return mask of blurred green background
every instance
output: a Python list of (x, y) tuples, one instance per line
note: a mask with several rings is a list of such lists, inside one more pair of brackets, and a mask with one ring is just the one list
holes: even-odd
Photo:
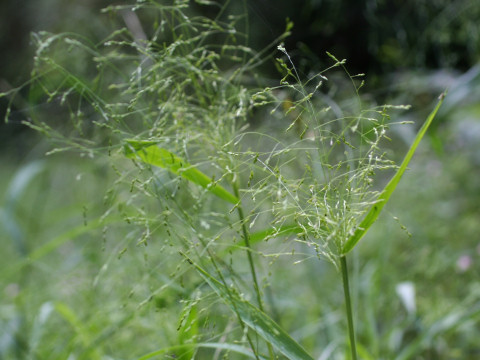
[[(400, 160), (441, 92), (448, 87), (449, 92), (438, 118), (382, 218), (355, 252), (354, 265), (358, 284), (354, 290), (359, 315), (358, 338), (383, 358), (426, 359), (480, 359), (480, 322), (480, 34), (480, 2), (473, 0), (406, 0), (323, 0), (290, 1), (248, 0), (250, 45), (259, 51), (283, 31), (287, 17), (296, 24), (285, 45), (301, 73), (306, 74), (326, 68), (328, 61), (325, 51), (346, 59), (350, 73), (366, 73), (366, 85), (361, 91), (374, 103), (411, 104), (413, 108), (398, 115), (396, 121), (410, 120), (415, 124), (392, 130), (396, 156)], [(159, 343), (176, 343), (173, 339), (187, 290), (181, 288), (156, 298), (153, 304), (139, 306), (164, 279), (154, 271), (159, 265), (145, 266), (146, 251), (131, 252), (117, 262), (118, 254), (129, 240), (116, 238), (128, 233), (128, 226), (118, 227), (107, 234), (95, 219), (107, 210), (103, 197), (114, 178), (100, 158), (94, 161), (71, 154), (44, 156), (50, 148), (48, 140), (20, 124), (27, 115), (28, 97), (25, 91), (13, 104), (12, 121), (0, 124), (0, 333), (0, 359), (46, 359), (45, 354), (66, 354), (73, 349), (83, 349), (76, 358), (132, 359), (157, 348)], [(89, 0), (68, 2), (57, 0), (1, 1), (0, 8), (0, 91), (5, 91), (28, 80), (34, 52), (30, 39), (31, 31), (79, 32), (94, 42), (104, 39), (121, 19), (99, 11), (111, 1)], [(314, 354), (319, 344), (334, 345), (339, 314), (343, 310), (335, 270), (316, 262), (293, 273), (279, 270), (269, 280), (280, 284), (277, 289), (290, 328), (299, 330), (293, 333)], [(208, 16), (215, 16), (213, 8), (192, 2), (193, 10)], [(280, 79), (268, 62), (261, 70), (264, 78)], [(169, 262), (159, 254), (150, 256), (149, 264)], [(406, 289), (414, 289), (415, 305), (408, 305)], [(241, 1), (232, 3), (228, 10), (234, 13), (242, 10)], [(8, 99), (0, 98), (0, 111), (3, 119)], [(54, 310), (61, 315), (47, 320)], [(316, 297), (325, 301), (313, 306)], [(48, 104), (35, 104), (40, 110)]]

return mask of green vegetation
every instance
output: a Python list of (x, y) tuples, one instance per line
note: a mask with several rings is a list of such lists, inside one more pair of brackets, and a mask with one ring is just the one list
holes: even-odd
[[(124, 18), (127, 27), (117, 27), (99, 43), (74, 33), (51, 34), (42, 31), (33, 35), (36, 50), (30, 82), (0, 95), (11, 104), (30, 102), (23, 124), (39, 132), (46, 140), (39, 146), (49, 155), (15, 168), (10, 162), (1, 181), (6, 194), (0, 209), (0, 234), (4, 250), (1, 256), (0, 358), (11, 359), (375, 359), (475, 359), (479, 352), (477, 338), (480, 316), (480, 289), (474, 281), (475, 256), (478, 202), (468, 198), (451, 205), (457, 177), (474, 168), (469, 161), (453, 162), (439, 122), (446, 122), (461, 102), (464, 114), (478, 114), (478, 107), (455, 96), (458, 86), (447, 93), (435, 88), (439, 100), (421, 109), (422, 125), (406, 119), (408, 105), (377, 105), (369, 94), (363, 94), (364, 74), (350, 74), (346, 62), (327, 52), (328, 68), (305, 75), (299, 71), (284, 44), (294, 25), (287, 20), (285, 31), (262, 51), (249, 48), (250, 27), (245, 2), (239, 16), (210, 1), (196, 1), (215, 10), (212, 17), (198, 15), (187, 1), (160, 2), (140, 1), (133, 5), (108, 6), (103, 13)], [(273, 62), (281, 75), (274, 81), (262, 77), (259, 66)], [(462, 85), (477, 89), (479, 76), (472, 73)], [(467, 183), (474, 195), (479, 185), (469, 177)], [(429, 136), (432, 150), (420, 140)], [(472, 165), (479, 155), (471, 153)], [(21, 98), (28, 86), (28, 99)], [(9, 110), (5, 121), (13, 121)]]

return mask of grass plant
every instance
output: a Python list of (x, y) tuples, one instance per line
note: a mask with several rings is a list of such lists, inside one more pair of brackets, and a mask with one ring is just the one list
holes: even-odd
[[(422, 126), (399, 167), (389, 158), (387, 130), (400, 124), (391, 121), (390, 112), (406, 108), (402, 106), (370, 106), (361, 99), (362, 74), (350, 75), (344, 61), (328, 53), (332, 65), (304, 80), (281, 42), (291, 29), (290, 22), (271, 48), (258, 52), (248, 48), (248, 36), (237, 30), (241, 25), (249, 31), (245, 15), (227, 15), (229, 2), (220, 8), (215, 19), (195, 15), (186, 1), (163, 3), (140, 1), (133, 5), (109, 6), (104, 12), (121, 15), (149, 28), (133, 27), (129, 21), (98, 45), (74, 34), (55, 35), (43, 33), (35, 34), (36, 55), (30, 88), (31, 99), (51, 103), (45, 114), (35, 108), (24, 123), (46, 135), (56, 145), (48, 154), (67, 151), (108, 168), (108, 187), (97, 210), (83, 209), (83, 222), (29, 251), (14, 270), (38, 264), (38, 260), (59, 250), (72, 239), (96, 230), (103, 234), (103, 248), (109, 249), (93, 277), (91, 303), (107, 298), (101, 309), (116, 314), (95, 324), (92, 313), (79, 313), (64, 302), (46, 302), (40, 307), (28, 346), (16, 345), (19, 353), (36, 359), (49, 352), (53, 358), (100, 359), (206, 358), (299, 359), (326, 358), (336, 343), (350, 359), (369, 358), (368, 345), (357, 344), (347, 258), (377, 219), (396, 188), (420, 142), (441, 106), (444, 94)], [(275, 284), (269, 283), (269, 268), (276, 269), (276, 263), (304, 266), (317, 259), (331, 263), (343, 281), (348, 342), (335, 338), (324, 348), (316, 344), (306, 347), (284, 323)], [(41, 344), (46, 334), (41, 330), (53, 312), (69, 325), (72, 341), (55, 344)], [(284, 78), (264, 88), (255, 68), (277, 54), (276, 65)], [(346, 99), (334, 99), (335, 85), (327, 78), (338, 70), (350, 81), (353, 95)], [(138, 349), (110, 348), (108, 342), (114, 335), (132, 341), (132, 332), (146, 337)], [(142, 322), (153, 310), (162, 313), (163, 325)], [(112, 272), (121, 283), (117, 288), (103, 279)], [(382, 180), (382, 172), (392, 177), (383, 188), (376, 179)], [(18, 88), (2, 96), (20, 96)], [(398, 358), (410, 358), (407, 347)], [(54, 108), (59, 116), (49, 115)], [(97, 76), (89, 78), (92, 69)]]

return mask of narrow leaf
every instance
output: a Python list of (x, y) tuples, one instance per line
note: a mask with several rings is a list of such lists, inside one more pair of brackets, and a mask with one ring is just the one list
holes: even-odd
[(140, 357), (136, 360), (146, 360), (157, 357), (164, 354), (169, 353), (183, 352), (190, 349), (201, 348), (221, 349), (230, 352), (235, 352), (246, 356), (253, 359), (267, 360), (262, 356), (256, 357), (251, 350), (239, 345), (227, 343), (193, 343), (191, 344), (187, 344), (168, 347), (163, 348), (152, 352)]
[(199, 266), (187, 258), (188, 261), (194, 266), (201, 276), (210, 286), (232, 309), (240, 318), (244, 323), (270, 344), (278, 351), (284, 355), (289, 359), (294, 360), (314, 360), (311, 356), (275, 322), (270, 317), (250, 303), (242, 299), (231, 291), (224, 285), (213, 277)]
[(251, 244), (262, 241), (267, 238), (280, 236), (287, 235), (299, 234), (304, 232), (303, 228), (297, 225), (288, 225), (278, 228), (271, 228), (255, 232), (250, 234), (250, 242)]
[[(190, 304), (190, 303), (185, 306), (184, 313), (182, 317), (181, 322), (178, 329), (178, 338), (180, 344), (187, 344), (198, 336), (199, 331), (198, 326), (198, 318), (197, 303)], [(189, 360), (195, 357), (195, 350), (196, 349), (192, 348), (187, 350), (178, 357), (179, 360)]]
[(89, 347), (92, 343), (91, 331), (88, 328), (78, 317), (74, 310), (69, 307), (64, 303), (59, 302), (54, 305), (55, 310), (62, 316), (65, 321), (67, 321), (75, 331), (76, 335), (76, 339), (80, 340), (83, 345), (88, 352), (88, 358), (94, 360), (92, 359), (96, 359), (100, 360), (104, 357), (100, 354), (99, 347)]
[(417, 134), (402, 163), (396, 173), (385, 187), (379, 196), (376, 203), (372, 205), (370, 209), (351, 237), (346, 242), (342, 250), (342, 255), (344, 255), (351, 251), (362, 237), (366, 234), (369, 229), (378, 217), (381, 211), (388, 201), (391, 195), (394, 191), (405, 171), (419, 144), (433, 120), (444, 100), (445, 93), (442, 93), (436, 106), (427, 118), (425, 122)]
[(159, 148), (154, 142), (148, 141), (127, 140), (127, 144), (124, 146), (125, 154), (127, 158), (139, 159), (145, 163), (166, 169), (176, 175), (178, 175), (206, 189), (223, 200), (236, 205), (240, 200), (217, 183), (213, 182), (212, 179), (196, 168), (174, 154), (163, 148)]

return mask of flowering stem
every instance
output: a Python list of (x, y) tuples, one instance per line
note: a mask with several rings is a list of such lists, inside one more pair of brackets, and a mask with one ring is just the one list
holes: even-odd
[(340, 259), (343, 282), (344, 292), (345, 301), (347, 316), (350, 345), (352, 360), (357, 360), (357, 356), (355, 336), (353, 320), (352, 311), (352, 307), (350, 294), (349, 287), (348, 274), (346, 257), (341, 255)]
[[(247, 256), (249, 264), (250, 270), (252, 276), (254, 288), (256, 295), (259, 308), (262, 312), (264, 312), (260, 289), (258, 283), (255, 267), (251, 251), (250, 239), (250, 235), (246, 225), (246, 221), (241, 203), (240, 203), (237, 208), (242, 228), (243, 235), (245, 243), (247, 250)], [(233, 185), (234, 195), (240, 200), (240, 196), (237, 183), (233, 181)], [(270, 359), (274, 359), (274, 354), (273, 349), (271, 344), (267, 342)]]
[[(249, 233), (246, 225), (246, 221), (241, 203), (240, 203), (237, 208), (242, 229), (244, 239), (247, 250), (247, 254), (250, 270), (252, 276), (254, 288), (256, 295), (259, 309), (263, 311), (263, 304), (261, 299), (261, 295), (256, 274), (255, 266), (251, 252), (250, 239)], [(238, 187), (236, 183), (234, 183), (233, 188), (235, 196), (240, 199)]]

